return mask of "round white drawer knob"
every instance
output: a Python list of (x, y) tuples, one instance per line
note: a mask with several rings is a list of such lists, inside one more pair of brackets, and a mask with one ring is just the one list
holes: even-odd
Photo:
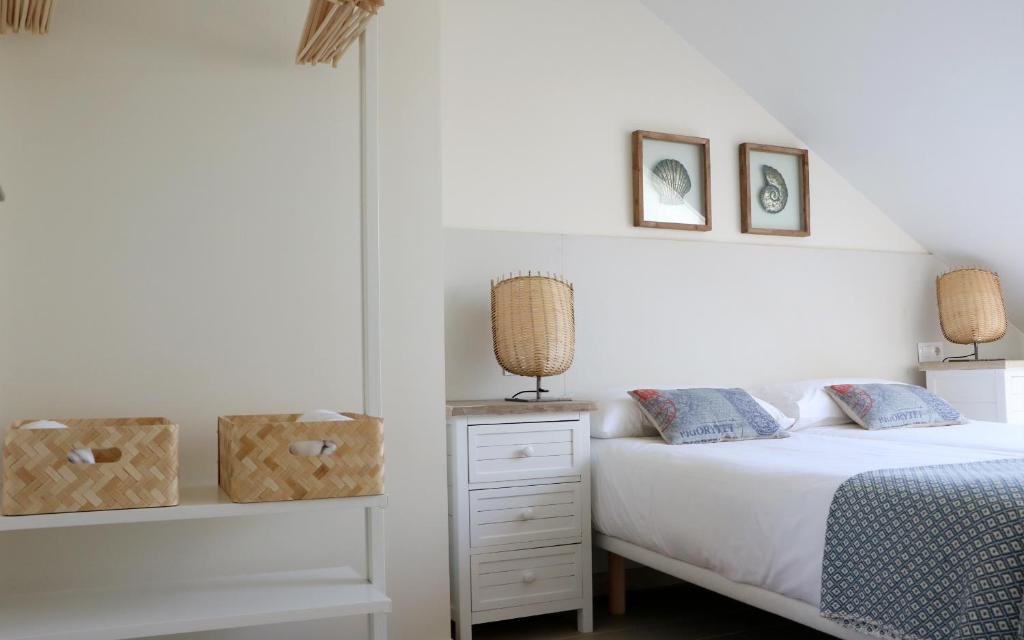
[(532, 508), (524, 508), (519, 514), (519, 519), (524, 521), (529, 520), (533, 518), (534, 512)]
[(533, 455), (535, 451), (531, 444), (520, 448), (520, 457), (529, 457)]
[(536, 578), (535, 573), (531, 570), (527, 570), (522, 573), (522, 582), (528, 584), (534, 582)]

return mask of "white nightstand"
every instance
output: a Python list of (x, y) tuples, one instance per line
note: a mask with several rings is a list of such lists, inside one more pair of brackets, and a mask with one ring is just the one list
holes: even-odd
[(471, 640), (473, 624), (576, 609), (580, 632), (591, 632), (593, 625), (589, 450), (589, 412), (596, 408), (588, 402), (520, 403), (500, 401), (449, 402), (447, 410), (451, 601), (457, 640)]
[(984, 360), (939, 363), (924, 363), (919, 368), (926, 373), (927, 388), (948, 402), (967, 417), (976, 420), (1024, 424), (1024, 361), (1016, 360), (982, 361)]

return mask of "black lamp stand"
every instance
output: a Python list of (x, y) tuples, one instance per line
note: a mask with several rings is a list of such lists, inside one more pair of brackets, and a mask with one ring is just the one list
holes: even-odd
[[(536, 388), (534, 389), (521, 391), (506, 399), (506, 401), (515, 402), (537, 403), (550, 402), (561, 402), (570, 400), (569, 398), (551, 397), (543, 397), (542, 394), (549, 393), (549, 390), (543, 389), (541, 383), (541, 376), (536, 376)], [(524, 394), (533, 394), (533, 396), (519, 397)]]

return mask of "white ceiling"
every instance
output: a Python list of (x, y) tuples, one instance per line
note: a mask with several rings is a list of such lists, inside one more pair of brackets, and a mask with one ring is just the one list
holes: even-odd
[(769, 0), (643, 0), (647, 5), (917, 240), (950, 264), (980, 264), (1000, 271), (1012, 320), (1024, 327), (1024, 0)]

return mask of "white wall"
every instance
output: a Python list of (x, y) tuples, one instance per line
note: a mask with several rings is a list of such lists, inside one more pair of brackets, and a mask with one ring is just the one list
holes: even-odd
[[(709, 2), (705, 0), (644, 0), (647, 5), (777, 117), (812, 144), (814, 148), (928, 249), (952, 264), (980, 264), (999, 270), (1012, 320), (1024, 326), (1024, 262), (1019, 259), (1019, 239), (1024, 233), (1024, 219), (1020, 214), (1018, 149), (1024, 144), (1024, 121), (1020, 116), (1024, 86), (1024, 3), (1013, 0), (962, 2), (955, 0), (863, 0), (856, 2), (789, 1), (785, 2)], [(953, 167), (952, 188), (936, 188), (936, 178)], [(767, 46), (763, 34), (786, 33)], [(785, 82), (780, 82), (777, 70), (785, 70)]]
[[(308, 3), (298, 0), (156, 1), (98, 0), (60, 4), (48, 37), (6, 36), (0, 40), (0, 180), (8, 199), (0, 207), (0, 326), (3, 330), (0, 422), (32, 416), (165, 415), (182, 424), (182, 480), (185, 485), (216, 482), (216, 416), (226, 413), (299, 410), (322, 407), (359, 410), (362, 402), (358, 52), (349, 52), (338, 69), (296, 67), (292, 61)], [(447, 638), (442, 392), (437, 2), (395, 0), (386, 7), (382, 28), (382, 183), (391, 188), (382, 199), (384, 416), (386, 425), (390, 586), (394, 597), (393, 638)], [(1, 591), (20, 591), (203, 575), (317, 566), (328, 559), (362, 568), (362, 522), (355, 514), (6, 534)], [(362, 637), (366, 623), (358, 619), (202, 635), (209, 638)]]
[[(450, 227), (576, 234), (619, 235), (698, 241), (714, 241), (925, 252), (812, 151), (810, 162), (812, 236), (797, 240), (740, 234), (738, 148), (741, 141), (804, 147), (798, 139), (637, 0), (478, 2), (471, 0), (445, 0), (442, 44), (445, 225)], [(637, 129), (706, 137), (711, 140), (713, 228), (709, 233), (632, 228), (629, 133)]]
[(389, 0), (382, 12), (381, 234), (383, 267), (382, 338), (383, 412), (387, 427), (389, 508), (386, 521), (388, 529), (389, 590), (396, 610), (391, 637), (395, 640), (438, 640), (449, 637), (446, 458), (444, 428), (443, 240), (441, 222), (439, 0)]
[(8, 198), (0, 210), (0, 247), (12, 354), (2, 365), (11, 401), (3, 407), (3, 419), (41, 415), (162, 414), (181, 422), (184, 440), (183, 477), (189, 483), (215, 482), (217, 414), (315, 406), (361, 406), (361, 355), (358, 55), (347, 56), (340, 70), (298, 68), (290, 60), (305, 13), (301, 2), (146, 3), (106, 0), (58, 7), (49, 37), (8, 37), (0, 41), (3, 152), (0, 174)]
[[(568, 373), (545, 382), (552, 391), (586, 399), (609, 389), (653, 385), (723, 385), (748, 386), (793, 379), (844, 375), (924, 382), (916, 367), (916, 342), (942, 339), (935, 312), (933, 279), (944, 267), (932, 256), (926, 254), (709, 243), (680, 243), (666, 240), (450, 229), (446, 231), (447, 396), (453, 399), (500, 397), (533, 386), (528, 378), (503, 376), (491, 351), (488, 281), (503, 270), (537, 269), (565, 274), (575, 287), (576, 359)], [(991, 356), (1021, 349), (1020, 334), (1014, 330), (1009, 340), (981, 347)]]
[[(809, 238), (778, 238), (740, 234), (737, 144), (747, 141), (791, 146), (806, 146), (637, 0), (614, 0), (504, 3), (444, 0), (442, 41), (444, 189), (446, 240), (446, 356), (449, 399), (499, 396), (531, 386), (528, 379), (501, 376), (490, 349), (487, 287), (490, 279), (517, 269), (563, 272), (577, 287), (577, 362), (564, 379), (551, 381), (551, 388), (579, 395), (616, 385), (690, 383), (750, 384), (775, 379), (848, 373), (916, 380), (916, 342), (939, 339), (932, 280), (944, 267), (810, 150), (812, 234)], [(629, 133), (637, 129), (710, 137), (714, 229), (708, 233), (632, 228)], [(1016, 356), (1024, 352), (1024, 338), (1014, 328), (1004, 342), (983, 347), (986, 354)]]

